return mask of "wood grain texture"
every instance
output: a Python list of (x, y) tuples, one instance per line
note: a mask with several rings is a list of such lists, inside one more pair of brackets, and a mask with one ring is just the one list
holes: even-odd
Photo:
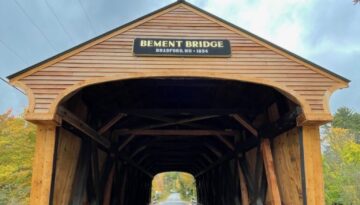
[(305, 169), (306, 191), (307, 201), (307, 205), (325, 205), (324, 188), (324, 182), (323, 175), (322, 162), (320, 142), (320, 134), (319, 127), (315, 125), (311, 126), (303, 126), (303, 142)]
[(53, 161), (54, 159), (56, 127), (51, 125), (38, 125), (35, 150), (35, 154), (33, 164), (33, 170), (30, 200), (30, 205), (48, 205), (50, 201), (50, 196), (52, 179), (53, 171)]
[(299, 140), (296, 127), (295, 128), (274, 138), (273, 145), (273, 149), (274, 163), (278, 181), (280, 193), (283, 205), (303, 205), (303, 198), (301, 182), (301, 176), (300, 149)]
[[(73, 90), (68, 89), (75, 85), (83, 86), (110, 76), (122, 76), (141, 73), (145, 76), (150, 73), (160, 73), (164, 76), (174, 73), (179, 73), (191, 77), (193, 72), (212, 73), (219, 73), (234, 79), (247, 78), (267, 82), (274, 82), (274, 85), (281, 85), (290, 93), (296, 93), (305, 103), (309, 107), (307, 112), (322, 113), (329, 113), (327, 102), (327, 93), (331, 93), (338, 87), (345, 87), (341, 83), (326, 75), (308, 67), (257, 42), (245, 35), (235, 31), (212, 19), (198, 13), (184, 5), (180, 4), (135, 26), (109, 38), (102, 40), (80, 52), (65, 57), (60, 61), (43, 68), (19, 80), (34, 92), (34, 108), (28, 112), (45, 114), (52, 112), (59, 98)], [(135, 57), (132, 53), (132, 44), (134, 39), (139, 37), (144, 38), (175, 38), (198, 39), (229, 39), (231, 43), (232, 58), (196, 58), (162, 57)]]
[(237, 164), (237, 169), (239, 177), (240, 183), (240, 190), (241, 194), (240, 192), (241, 197), (242, 205), (250, 205), (250, 201), (248, 192), (245, 180), (245, 178), (240, 167), (240, 165), (238, 161)]
[(274, 205), (282, 205), (281, 198), (278, 183), (277, 175), (276, 175), (273, 157), (270, 145), (270, 140), (268, 139), (264, 139), (261, 144), (261, 150), (263, 158), (267, 181), (268, 187), (268, 195), (271, 200), (267, 202), (267, 204)]
[(73, 184), (75, 177), (76, 170), (78, 162), (81, 145), (81, 139), (68, 131), (62, 128), (60, 128), (59, 134), (59, 138), (57, 150), (56, 167), (54, 186), (53, 204), (58, 205), (65, 205), (69, 204), (69, 202), (72, 192)]

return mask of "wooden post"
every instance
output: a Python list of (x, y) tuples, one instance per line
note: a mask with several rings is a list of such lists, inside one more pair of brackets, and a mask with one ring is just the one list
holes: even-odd
[(325, 205), (324, 192), (324, 185), (322, 164), (319, 126), (315, 125), (306, 125), (301, 128), (299, 133), (302, 158), (302, 171), (303, 187), (306, 191), (303, 190), (304, 204), (309, 205)]
[(261, 144), (261, 149), (263, 156), (264, 163), (266, 174), (268, 184), (268, 188), (269, 194), (270, 194), (272, 199), (270, 203), (272, 204), (270, 205), (281, 205), (281, 199), (279, 190), (277, 182), (276, 174), (275, 172), (273, 159), (269, 139), (264, 139)]
[(244, 175), (243, 175), (240, 165), (240, 164), (237, 160), (237, 168), (239, 176), (240, 181), (240, 185), (241, 195), (242, 205), (248, 205), (250, 204), (248, 191), (247, 188)]
[(35, 154), (33, 164), (32, 186), (31, 188), (30, 205), (49, 205), (50, 203), (51, 189), (52, 185), (53, 167), (54, 156), (56, 140), (56, 126), (53, 124), (45, 125), (47, 124), (39, 124), (37, 128), (36, 144), (35, 149)]

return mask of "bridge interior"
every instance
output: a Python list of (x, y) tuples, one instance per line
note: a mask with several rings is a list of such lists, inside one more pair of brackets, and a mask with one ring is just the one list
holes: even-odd
[(296, 118), (299, 113), (299, 106), (279, 91), (271, 87), (251, 83), (227, 80), (200, 78), (181, 78), (148, 78), (117, 81), (93, 85), (76, 92), (63, 101), (57, 112), (62, 119), (62, 129), (72, 133), (81, 139), (80, 157), (77, 164), (71, 200), (73, 204), (86, 201), (92, 204), (125, 204), (144, 205), (150, 202), (152, 177), (159, 173), (170, 171), (179, 171), (191, 173), (196, 179), (198, 202), (205, 205), (234, 204), (244, 204), (244, 197), (249, 197), (250, 204), (263, 204), (266, 199), (268, 183), (260, 147), (264, 139), (270, 142), (276, 136), (296, 126)]

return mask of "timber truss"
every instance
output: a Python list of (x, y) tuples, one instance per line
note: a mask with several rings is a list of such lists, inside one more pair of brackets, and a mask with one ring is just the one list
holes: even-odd
[[(83, 196), (83, 192), (87, 192), (90, 200), (100, 204), (111, 199), (123, 204), (144, 204), (149, 197), (149, 191), (152, 179), (156, 174), (167, 171), (182, 171), (190, 173), (195, 176), (198, 189), (197, 195), (200, 202), (211, 205), (245, 203), (259, 205), (264, 203), (267, 192), (271, 194), (275, 200), (280, 198), (275, 175), (271, 150), (271, 139), (296, 126), (296, 119), (301, 111), (297, 106), (288, 106), (288, 109), (279, 109), (277, 105), (289, 102), (282, 102), (283, 98), (270, 98), (274, 100), (262, 99), (266, 102), (256, 114), (250, 115), (255, 109), (249, 105), (240, 107), (223, 109), (186, 107), (176, 108), (169, 107), (156, 109), (152, 108), (108, 108), (94, 106), (100, 110), (110, 109), (116, 112), (108, 112), (91, 120), (80, 119), (75, 111), (69, 104), (59, 107), (57, 114), (62, 123), (62, 127), (84, 138), (77, 176), (78, 184), (75, 195)], [(129, 189), (134, 190), (126, 193), (142, 193), (143, 198), (136, 197), (130, 202), (123, 194), (111, 197), (111, 193), (122, 192)], [(99, 171), (99, 161), (98, 152), (103, 152), (107, 156), (103, 168)], [(246, 153), (251, 150), (256, 152), (255, 159), (249, 158)], [(216, 193), (223, 197), (208, 197)], [(230, 196), (238, 196), (241, 192), (241, 198), (235, 199)], [(126, 181), (131, 179), (132, 187)], [(249, 166), (250, 162), (255, 166)]]

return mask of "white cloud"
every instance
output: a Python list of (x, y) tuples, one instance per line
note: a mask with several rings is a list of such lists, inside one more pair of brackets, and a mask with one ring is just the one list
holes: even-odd
[(303, 30), (303, 26), (299, 15), (310, 5), (309, 0), (290, 0), (286, 1), (282, 0), (270, 0), (272, 1), (264, 0), (253, 1), (245, 0), (240, 1), (238, 0), (211, 0), (206, 2), (205, 9), (237, 25), (246, 29), (255, 34), (293, 51), (303, 51), (301, 40)]
[(360, 88), (359, 80), (360, 76), (360, 69), (358, 68), (358, 56), (360, 52), (359, 44), (360, 42), (359, 31), (360, 14), (357, 7), (351, 4), (351, 0), (345, 1), (329, 0), (329, 2), (325, 2), (318, 0), (227, 0), (211, 0), (207, 1), (193, 0), (195, 4), (201, 2), (206, 10), (272, 42), (299, 55), (309, 59), (317, 63), (349, 78), (353, 81), (350, 88), (344, 91), (338, 92), (332, 100), (331, 106), (335, 112), (339, 106), (347, 106), (360, 112), (359, 100), (360, 96), (355, 94)]

